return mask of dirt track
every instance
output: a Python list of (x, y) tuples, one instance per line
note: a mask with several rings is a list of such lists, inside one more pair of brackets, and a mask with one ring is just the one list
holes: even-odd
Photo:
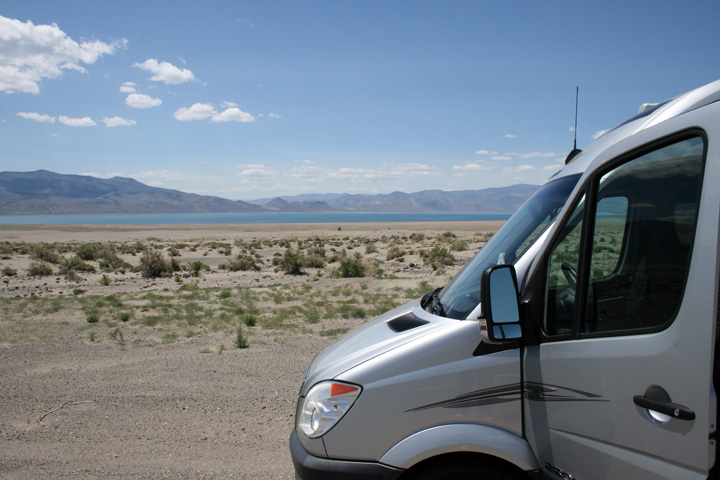
[(292, 428), (297, 390), (305, 368), (313, 356), (330, 340), (313, 335), (297, 335), (283, 343), (255, 344), (246, 349), (230, 348), (220, 354), (214, 352), (200, 353), (204, 346), (217, 346), (217, 338), (204, 338), (196, 343), (163, 345), (122, 350), (112, 343), (90, 344), (77, 339), (0, 347), (0, 376), (2, 383), (0, 394), (0, 477), (5, 478), (210, 478), (266, 479), (294, 478), (286, 441)]

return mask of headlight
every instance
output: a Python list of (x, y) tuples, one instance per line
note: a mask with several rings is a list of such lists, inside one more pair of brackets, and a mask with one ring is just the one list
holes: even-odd
[(321, 436), (331, 429), (345, 414), (351, 407), (363, 389), (356, 385), (332, 381), (326, 381), (315, 385), (311, 388), (302, 402), (297, 421), (297, 429), (310, 438), (316, 438)]

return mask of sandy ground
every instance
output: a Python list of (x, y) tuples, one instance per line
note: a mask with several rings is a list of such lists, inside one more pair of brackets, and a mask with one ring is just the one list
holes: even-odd
[[(499, 226), (501, 222), (457, 222), (449, 223), (422, 223), (305, 225), (23, 227), (0, 226), (2, 282), (0, 292), (0, 479), (181, 478), (294, 479), (287, 441), (293, 426), (297, 391), (305, 369), (312, 357), (341, 333), (369, 321), (384, 304), (382, 298), (404, 303), (415, 295), (415, 289), (446, 284)], [(54, 246), (66, 260), (80, 244), (96, 242), (119, 246), (140, 242), (166, 252), (173, 248), (179, 265), (200, 261), (209, 267), (195, 278), (182, 271), (167, 278), (148, 279), (131, 270), (106, 272), (88, 272), (71, 279), (59, 274), (56, 264), (50, 276), (32, 277), (26, 273), (35, 259), (17, 247)], [(359, 252), (366, 264), (382, 269), (383, 275), (339, 279), (331, 274), (338, 264), (306, 269), (304, 275), (289, 275), (272, 266), (272, 258), (310, 238), (325, 247), (328, 258), (333, 251)], [(439, 235), (452, 231), (467, 247), (454, 253), (456, 263), (434, 271), (418, 253), (440, 244)], [(261, 270), (230, 272), (220, 266), (254, 240)], [(235, 348), (237, 324), (250, 313), (258, 318), (257, 325), (244, 324), (248, 348)], [(387, 260), (387, 252), (394, 246), (407, 252), (402, 259)], [(139, 255), (122, 254), (128, 264), (138, 265)], [(356, 315), (340, 308), (351, 304), (365, 310)], [(129, 312), (129, 318), (117, 319), (123, 312)], [(94, 311), (100, 318), (89, 322)], [(288, 312), (288, 320), (277, 320)]]

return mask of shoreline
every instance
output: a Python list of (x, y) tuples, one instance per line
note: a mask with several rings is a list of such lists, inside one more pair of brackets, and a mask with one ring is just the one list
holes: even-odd
[(93, 241), (122, 241), (145, 240), (149, 238), (161, 238), (165, 240), (189, 240), (213, 238), (239, 238), (261, 236), (310, 236), (314, 235), (337, 236), (380, 234), (397, 234), (421, 232), (440, 233), (447, 231), (467, 234), (495, 232), (504, 224), (505, 220), (484, 220), (480, 221), (447, 221), (394, 222), (300, 223), (232, 224), (144, 225), (115, 225), (109, 224), (87, 225), (0, 225), (0, 241), (42, 243), (76, 241), (84, 242)]

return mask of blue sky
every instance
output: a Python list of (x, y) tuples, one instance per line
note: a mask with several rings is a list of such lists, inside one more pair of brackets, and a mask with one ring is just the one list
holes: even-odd
[(58, 173), (130, 177), (150, 185), (234, 199), (249, 199), (309, 193), (374, 193), (478, 189), (522, 183), (540, 184), (559, 168), (572, 145), (576, 86), (580, 86), (578, 145), (581, 149), (600, 133), (633, 115), (642, 103), (663, 100), (720, 78), (719, 2), (715, 0), (667, 1), (342, 1), (68, 1), (0, 0), (0, 171), (50, 170)]

